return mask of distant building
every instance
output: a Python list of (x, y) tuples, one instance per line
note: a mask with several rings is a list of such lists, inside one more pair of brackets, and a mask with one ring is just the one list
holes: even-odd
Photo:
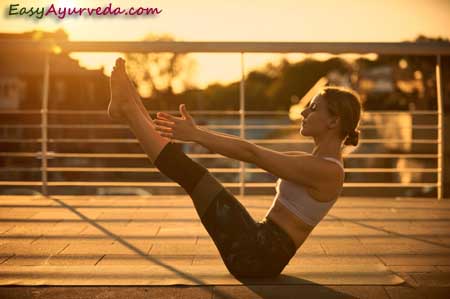
[[(78, 61), (69, 57), (66, 53), (51, 54), (50, 63), (49, 109), (74, 109), (78, 110), (99, 109), (106, 109), (108, 101), (108, 78), (103, 73), (103, 69), (88, 70), (78, 65)], [(44, 56), (40, 53), (26, 52), (18, 48), (13, 51), (4, 50), (0, 49), (0, 109), (37, 109), (41, 107), (44, 65)], [(67, 40), (68, 36), (62, 29), (54, 32), (45, 32), (37, 31), (22, 33), (0, 33), (0, 40), (40, 40), (44, 39)]]
[[(40, 111), (42, 103), (45, 57), (42, 52), (25, 51), (19, 47), (13, 50), (0, 48), (0, 110), (38, 110), (37, 113), (24, 114), (3, 112), (0, 116), (0, 147), (3, 152), (12, 152), (37, 153), (41, 151), (41, 129), (35, 126), (41, 123)], [(50, 73), (48, 106), (49, 110), (99, 110), (106, 112), (109, 99), (108, 77), (103, 74), (103, 69), (89, 70), (80, 66), (77, 60), (70, 58), (68, 54), (64, 52), (60, 54), (50, 54)], [(23, 33), (0, 33), (0, 40), (42, 40), (49, 39), (57, 41), (65, 41), (69, 39), (67, 35), (62, 29), (54, 32), (47, 32), (35, 31)], [(60, 128), (48, 128), (48, 135), (49, 139), (65, 138), (73, 136), (93, 137), (98, 130), (92, 129)], [(63, 143), (57, 142), (48, 144), (47, 151), (52, 152), (85, 152), (92, 151), (95, 147), (88, 143)], [(23, 168), (40, 167), (40, 160), (34, 158), (8, 156), (0, 158), (0, 165)], [(60, 118), (50, 114), (48, 120), (49, 125), (82, 124), (89, 123), (86, 119), (89, 115), (64, 115)], [(40, 181), (40, 172), (24, 171), (6, 172), (7, 179), (19, 181), (23, 180)], [(73, 174), (61, 172), (51, 174), (50, 179), (69, 180), (73, 178)], [(64, 166), (73, 163), (80, 167), (86, 161), (76, 158), (61, 161), (57, 166)], [(111, 148), (115, 150), (117, 146), (112, 144)], [(104, 120), (108, 120), (105, 113)]]

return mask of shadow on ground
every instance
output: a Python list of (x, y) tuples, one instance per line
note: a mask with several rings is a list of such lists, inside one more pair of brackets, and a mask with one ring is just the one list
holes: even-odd
[(349, 299), (357, 297), (318, 284), (293, 277), (286, 276), (282, 279), (296, 280), (299, 285), (266, 284), (265, 286), (260, 279), (257, 285), (197, 286), (152, 286), (150, 287), (140, 286), (42, 286), (35, 287), (29, 286), (12, 286), (0, 287), (0, 298), (7, 299), (21, 299), (25, 298), (36, 299), (50, 298), (79, 299), (84, 299), (131, 298), (135, 299), (170, 298), (226, 299), (236, 298), (257, 299), (277, 299), (284, 298), (289, 299), (306, 298)]

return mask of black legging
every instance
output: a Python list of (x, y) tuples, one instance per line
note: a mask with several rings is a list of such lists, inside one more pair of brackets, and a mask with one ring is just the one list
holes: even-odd
[(201, 221), (216, 245), (225, 264), (230, 273), (237, 277), (275, 277), (281, 272), (296, 252), (295, 245), (288, 235), (274, 223), (266, 218), (259, 222), (255, 222), (240, 202), (211, 175), (207, 169), (186, 156), (182, 150), (174, 143), (168, 143), (163, 149), (157, 158), (154, 164), (162, 173), (182, 186), (192, 199)]

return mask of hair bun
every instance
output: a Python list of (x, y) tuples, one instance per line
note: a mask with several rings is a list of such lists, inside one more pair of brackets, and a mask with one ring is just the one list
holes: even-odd
[(355, 130), (352, 132), (350, 132), (345, 140), (344, 145), (351, 145), (355, 146), (358, 145), (359, 139), (359, 131)]

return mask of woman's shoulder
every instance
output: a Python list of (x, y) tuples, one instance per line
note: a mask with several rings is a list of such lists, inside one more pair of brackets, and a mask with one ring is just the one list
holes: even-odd
[(343, 169), (344, 169), (344, 167), (342, 159), (335, 158), (335, 157), (324, 156), (320, 158), (333, 162), (337, 164)]

